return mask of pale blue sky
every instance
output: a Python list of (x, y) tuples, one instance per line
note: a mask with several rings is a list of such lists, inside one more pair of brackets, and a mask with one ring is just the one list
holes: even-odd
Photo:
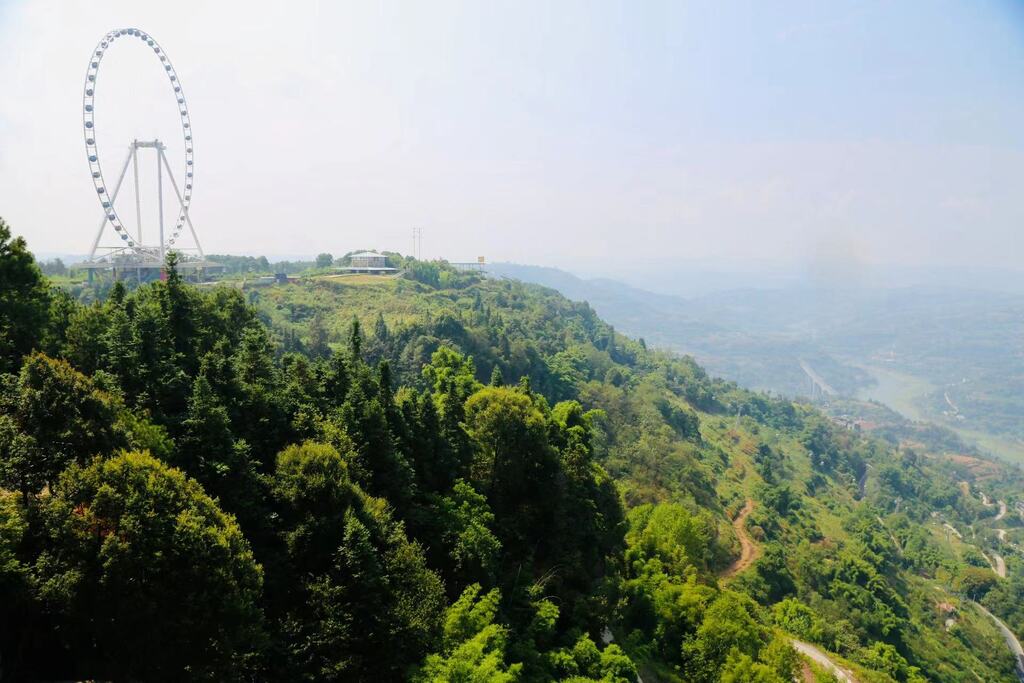
[[(291, 254), (369, 246), (407, 251), (412, 226), (424, 227), (424, 254), (459, 260), (477, 256), (613, 273), (627, 251), (638, 266), (698, 261), (851, 268), (863, 263), (1018, 267), (1024, 255), (1024, 10), (1019, 2), (590, 2), (268, 3), (9, 0), (0, 5), (0, 84), (0, 213), (40, 251), (85, 252), (99, 217), (81, 146), (81, 82), (89, 53), (108, 28), (137, 25), (159, 39), (175, 62), (192, 109), (197, 161), (194, 219), (208, 251)], [(98, 88), (97, 117), (108, 168), (115, 166), (131, 136), (174, 138), (172, 103), (150, 54), (110, 51)]]

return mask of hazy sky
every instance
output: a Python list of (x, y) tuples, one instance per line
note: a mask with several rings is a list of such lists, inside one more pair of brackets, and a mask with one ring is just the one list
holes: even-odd
[[(173, 60), (190, 103), (195, 134), (196, 178), (192, 215), (207, 252), (298, 254), (371, 247), (409, 251), (413, 226), (424, 228), (423, 256), (467, 260), (476, 256), (612, 273), (623, 260), (640, 265), (697, 260), (793, 264), (812, 261), (831, 270), (867, 263), (1020, 267), (1024, 250), (1024, 12), (1014, 1), (842, 2), (404, 2), (192, 2), (0, 0), (0, 212), (37, 252), (87, 252), (100, 217), (81, 142), (81, 91), (87, 60), (99, 38), (110, 28), (136, 26), (154, 35)], [(173, 163), (181, 151), (174, 100), (158, 63), (139, 43), (117, 42), (104, 59), (97, 88), (97, 126), (108, 183), (133, 136), (168, 139)], [(156, 223), (155, 210), (142, 221), (149, 232)]]

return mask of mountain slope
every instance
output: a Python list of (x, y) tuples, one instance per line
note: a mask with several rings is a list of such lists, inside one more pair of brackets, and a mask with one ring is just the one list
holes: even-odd
[[(964, 497), (945, 466), (964, 446), (954, 440), (952, 451), (941, 441), (865, 438), (837, 426), (811, 408), (745, 391), (727, 382), (711, 379), (693, 362), (650, 351), (611, 332), (588, 307), (570, 303), (553, 292), (511, 281), (468, 280), (458, 287), (437, 288), (401, 281), (356, 286), (313, 280), (302, 286), (261, 291), (259, 305), (283, 336), (301, 337), (313, 318), (290, 320), (281, 314), (301, 302), (317, 300), (323, 323), (339, 339), (353, 315), (363, 320), (364, 329), (380, 316), (394, 341), (368, 347), (375, 358), (387, 358), (415, 384), (417, 361), (438, 345), (449, 344), (473, 357), (481, 381), (496, 367), (504, 377), (529, 376), (532, 386), (555, 400), (570, 398), (602, 411), (600, 461), (619, 482), (630, 508), (669, 500), (705, 516), (711, 542), (692, 565), (709, 577), (728, 565), (740, 549), (729, 523), (749, 498), (759, 502), (749, 526), (763, 547), (763, 558), (734, 584), (766, 605), (789, 605), (794, 598), (812, 607), (814, 615), (802, 634), (870, 664), (889, 656), (886, 641), (923, 672), (947, 670), (984, 672), (993, 679), (1012, 680), (1012, 661), (989, 626), (962, 609), (956, 633), (947, 632), (938, 619), (933, 583), (959, 586), (961, 572), (970, 572), (974, 550), (947, 545), (932, 512), (960, 527), (972, 524), (986, 515), (976, 499)], [(626, 650), (678, 662), (660, 643), (639, 636)], [(996, 660), (982, 661), (974, 654), (983, 643), (995, 643)], [(914, 550), (902, 552), (892, 544), (893, 532)], [(637, 618), (627, 608), (618, 631)], [(859, 501), (858, 480), (866, 483), (867, 499)], [(909, 674), (895, 667), (896, 680), (910, 680)], [(1019, 484), (1019, 476), (1004, 469), (1004, 475)]]
[[(895, 423), (865, 435), (804, 405), (759, 394), (710, 377), (695, 361), (653, 350), (616, 332), (591, 309), (547, 289), (406, 259), (404, 278), (311, 277), (268, 287), (189, 288), (178, 276), (171, 258), (167, 280), (131, 290), (115, 284), (102, 304), (84, 306), (45, 286), (25, 287), (23, 305), (45, 319), (14, 347), (0, 344), (0, 361), (13, 372), (0, 377), (0, 651), (16, 679), (167, 678), (346, 680), (633, 681), (639, 671), (645, 680), (790, 682), (802, 667), (793, 639), (812, 644), (862, 681), (1013, 681), (1014, 661), (995, 626), (966, 601), (977, 598), (1019, 631), (1021, 587), (1016, 550), (997, 546), (1017, 533), (979, 494), (1015, 505), (1021, 474), (962, 450), (958, 440)], [(8, 251), (26, 279), (45, 285), (15, 245)], [(997, 578), (985, 558), (997, 551), (1007, 559), (1008, 579)]]

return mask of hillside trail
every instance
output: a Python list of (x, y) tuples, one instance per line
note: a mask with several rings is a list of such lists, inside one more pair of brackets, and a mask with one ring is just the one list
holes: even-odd
[(748, 535), (745, 524), (747, 518), (754, 508), (754, 503), (753, 499), (747, 499), (743, 508), (733, 521), (732, 525), (741, 545), (741, 556), (736, 560), (720, 574), (720, 578), (727, 579), (748, 568), (759, 557), (759, 548)]

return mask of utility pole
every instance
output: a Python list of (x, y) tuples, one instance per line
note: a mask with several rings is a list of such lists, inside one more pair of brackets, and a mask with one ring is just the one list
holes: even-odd
[(422, 235), (423, 229), (415, 226), (412, 230), (412, 254), (414, 258), (418, 260), (422, 258)]

